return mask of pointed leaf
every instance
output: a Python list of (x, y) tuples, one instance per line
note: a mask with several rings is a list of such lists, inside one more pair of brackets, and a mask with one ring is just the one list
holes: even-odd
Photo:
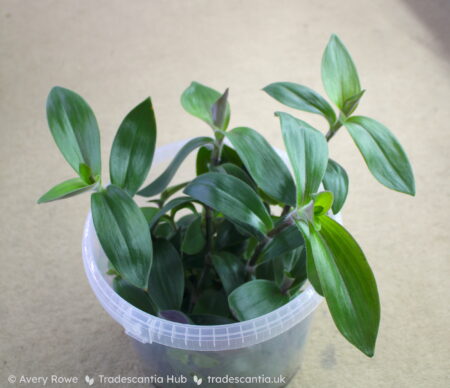
[(333, 34), (329, 41), (322, 58), (322, 79), (324, 87), (329, 97), (336, 105), (339, 109), (343, 110), (345, 101), (361, 92), (360, 84), (356, 68), (347, 50), (339, 38)]
[(159, 239), (154, 241), (154, 252), (153, 263), (148, 282), (148, 292), (152, 299), (161, 310), (176, 310), (180, 309), (184, 292), (184, 273), (183, 264), (177, 251), (169, 241), (165, 240)]
[(214, 126), (225, 131), (228, 126), (230, 115), (228, 103), (228, 94), (229, 90), (227, 88), (222, 96), (213, 104), (211, 109), (212, 119)]
[(155, 148), (156, 138), (156, 123), (152, 104), (150, 98), (147, 98), (130, 112), (122, 122), (116, 134), (112, 147), (109, 161), (111, 182), (116, 185), (124, 189), (132, 196), (135, 194), (146, 178), (152, 162)]
[(323, 178), (323, 185), (325, 189), (332, 192), (334, 199), (332, 207), (333, 214), (337, 214), (341, 210), (344, 204), (347, 197), (349, 184), (348, 176), (344, 168), (332, 159), (328, 160), (327, 168), (325, 174)]
[(272, 220), (265, 207), (255, 192), (249, 186), (239, 179), (232, 176), (219, 173), (206, 173), (196, 178), (185, 188), (184, 192), (204, 204), (214, 209), (223, 213), (226, 217), (249, 225), (264, 234), (268, 232), (273, 226)]
[(50, 130), (57, 145), (66, 160), (78, 174), (81, 163), (90, 167), (94, 176), (100, 175), (101, 171), (100, 148), (100, 138), (97, 121), (92, 110), (83, 98), (74, 92), (64, 88), (58, 87), (54, 87), (49, 94), (47, 101), (47, 117)]
[(187, 228), (184, 237), (181, 247), (182, 252), (192, 255), (196, 254), (203, 250), (204, 246), (205, 246), (206, 240), (203, 234), (202, 229), (202, 220), (200, 216), (196, 216)]
[(228, 298), (230, 308), (234, 315), (239, 321), (243, 321), (255, 318), (268, 313), (284, 305), (289, 301), (289, 297), (286, 295), (281, 293), (280, 289), (275, 282), (258, 278), (257, 280), (253, 280), (242, 285), (233, 291)]
[(321, 221), (322, 227), (320, 232), (316, 232), (311, 226), (309, 239), (311, 246), (312, 255), (324, 294), (332, 316), (337, 327), (347, 340), (370, 357), (373, 356), (380, 318), (380, 306), (377, 288), (374, 276), (361, 249), (351, 235), (339, 224), (327, 216), (322, 216)]
[(301, 205), (308, 203), (311, 199), (311, 195), (317, 192), (325, 172), (328, 160), (328, 146), (325, 137), (318, 131), (304, 122), (286, 113), (280, 112), (275, 113), (280, 119), (282, 132), (284, 141), (293, 170), (297, 189), (297, 203)]
[(226, 293), (229, 294), (236, 288), (245, 282), (245, 263), (241, 258), (234, 255), (228, 252), (223, 251), (215, 254), (212, 257), (213, 265), (222, 283)]
[(361, 90), (360, 92), (355, 95), (351, 97), (346, 99), (343, 105), (342, 112), (345, 116), (349, 116), (355, 111), (359, 104), (360, 100), (364, 94), (366, 90)]
[(334, 110), (330, 105), (323, 97), (313, 90), (305, 86), (289, 82), (277, 82), (266, 86), (263, 90), (276, 100), (283, 104), (292, 108), (321, 115), (326, 118), (330, 125), (333, 125), (336, 121), (336, 116)]
[(362, 116), (353, 116), (344, 123), (349, 132), (364, 158), (369, 169), (375, 178), (381, 183), (387, 187), (397, 191), (411, 195), (415, 195), (415, 182), (412, 170), (407, 156), (399, 142), (395, 137), (384, 125), (373, 119)]
[[(215, 127), (213, 119), (212, 106), (220, 99), (221, 95), (218, 91), (196, 82), (192, 82), (190, 86), (184, 91), (181, 97), (181, 104), (186, 111), (192, 115), (204, 121), (212, 127)], [(223, 115), (223, 123), (229, 123), (230, 111), (228, 102), (226, 105), (226, 109)]]
[(313, 254), (310, 241), (309, 225), (302, 221), (295, 221), (296, 225), (299, 230), (302, 234), (305, 242), (307, 256), (306, 261), (306, 265), (307, 275), (308, 279), (317, 293), (322, 296), (324, 296), (323, 290), (320, 281), (313, 258)]
[(251, 128), (239, 127), (225, 134), (232, 144), (252, 177), (260, 188), (270, 196), (285, 204), (295, 205), (295, 186), (288, 168), (279, 156), (263, 136)]
[(113, 287), (117, 294), (131, 304), (137, 308), (152, 315), (156, 315), (156, 311), (153, 306), (148, 294), (143, 290), (132, 285), (122, 278), (117, 276), (113, 281)]
[(332, 206), (333, 202), (333, 193), (329, 191), (324, 191), (317, 194), (313, 195), (314, 201), (314, 215), (317, 216), (325, 215), (329, 210)]
[(153, 256), (152, 243), (147, 222), (141, 210), (127, 193), (117, 186), (111, 185), (103, 191), (93, 194), (91, 198), (91, 205), (93, 221), (100, 243), (108, 258), (114, 267), (126, 281), (139, 288), (146, 289)]
[(291, 225), (283, 230), (278, 234), (273, 237), (266, 245), (260, 255), (259, 264), (269, 260), (271, 260), (285, 253), (301, 246), (305, 243), (302, 236), (298, 229), (295, 225)]
[(184, 196), (186, 197), (181, 197), (175, 198), (162, 207), (157, 213), (153, 215), (148, 224), (151, 229), (160, 219), (162, 217), (167, 213), (173, 209), (181, 205), (183, 205), (193, 201), (194, 200), (190, 197)]
[(208, 137), (199, 137), (191, 140), (182, 147), (165, 171), (155, 180), (150, 184), (138, 192), (137, 194), (145, 197), (149, 197), (160, 193), (164, 191), (170, 183), (175, 174), (182, 163), (189, 154), (194, 150), (199, 147), (209, 144), (213, 144), (213, 139)]
[(84, 192), (93, 188), (95, 184), (88, 185), (83, 179), (78, 178), (74, 178), (63, 182), (55, 186), (42, 196), (38, 199), (37, 203), (43, 203), (61, 199), (70, 197)]

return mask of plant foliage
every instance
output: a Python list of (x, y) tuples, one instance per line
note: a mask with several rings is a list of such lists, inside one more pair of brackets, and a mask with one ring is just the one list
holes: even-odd
[[(255, 318), (276, 309), (301, 293), (307, 280), (325, 298), (336, 326), (346, 339), (368, 356), (373, 356), (380, 318), (380, 304), (375, 278), (362, 250), (350, 233), (331, 217), (344, 207), (349, 188), (349, 179), (344, 167), (329, 158), (328, 143), (341, 128), (346, 128), (374, 177), (388, 188), (411, 195), (415, 194), (414, 176), (406, 154), (393, 134), (382, 123), (367, 117), (353, 115), (364, 94), (355, 65), (346, 48), (337, 36), (333, 34), (322, 57), (322, 81), (331, 103), (314, 90), (292, 82), (274, 82), (262, 90), (287, 107), (324, 116), (328, 125), (327, 132), (322, 132), (289, 113), (276, 111), (289, 162), (285, 162), (262, 135), (254, 129), (240, 126), (229, 130), (230, 109), (228, 88), (222, 93), (194, 81), (182, 94), (181, 103), (185, 111), (209, 125), (209, 136), (195, 138), (186, 143), (161, 175), (155, 178), (151, 173), (157, 130), (152, 101), (148, 98), (131, 110), (120, 125), (113, 143), (109, 160), (111, 184), (103, 188), (101, 180), (100, 141), (98, 126), (91, 108), (77, 93), (56, 86), (48, 96), (47, 111), (49, 127), (59, 149), (78, 176), (56, 185), (39, 199), (39, 203), (52, 201), (91, 191), (91, 211), (98, 238), (110, 262), (109, 274), (114, 277), (113, 286), (119, 295), (137, 308), (165, 319), (192, 324), (224, 324)], [(177, 171), (186, 158), (196, 152), (196, 171), (192, 179), (182, 183), (174, 181)], [(133, 198), (136, 193), (152, 204), (141, 205)], [(146, 186), (142, 187), (149, 171), (152, 177)]]

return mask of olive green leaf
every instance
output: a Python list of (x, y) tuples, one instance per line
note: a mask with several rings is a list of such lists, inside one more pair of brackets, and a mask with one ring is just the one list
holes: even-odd
[(80, 164), (88, 165), (94, 176), (100, 175), (101, 171), (100, 146), (100, 138), (98, 126), (96, 119), (92, 110), (83, 98), (74, 92), (61, 87), (54, 87), (50, 92), (47, 101), (47, 117), (50, 130), (57, 145), (66, 160), (77, 173), (80, 173)]
[(143, 290), (132, 285), (122, 278), (120, 277), (115, 277), (113, 281), (113, 288), (117, 293), (121, 297), (134, 306), (143, 311), (153, 315), (157, 315), (157, 311), (148, 294)]
[(153, 244), (154, 249), (153, 262), (148, 282), (148, 292), (154, 302), (156, 303), (160, 310), (176, 310), (180, 309), (184, 292), (184, 273), (183, 264), (177, 251), (169, 241), (161, 239), (156, 239)]
[(277, 82), (266, 86), (263, 90), (276, 100), (283, 104), (292, 108), (321, 115), (332, 125), (336, 122), (336, 115), (333, 109), (327, 101), (323, 97), (313, 90), (305, 86), (290, 82)]
[(345, 338), (368, 356), (373, 356), (380, 319), (380, 303), (376, 283), (372, 272), (361, 249), (351, 235), (339, 224), (327, 216), (321, 216), (321, 229), (319, 233), (310, 225), (308, 238), (311, 249), (311, 253), (324, 295), (336, 326)]
[(387, 187), (397, 191), (411, 195), (415, 195), (415, 182), (411, 166), (407, 156), (399, 142), (391, 132), (384, 125), (373, 119), (362, 116), (353, 116), (343, 122), (364, 158), (367, 165), (372, 174), (379, 182)]
[(285, 204), (295, 205), (295, 185), (288, 169), (286, 165), (264, 137), (254, 130), (246, 127), (241, 127), (233, 129), (225, 135), (230, 141), (252, 177), (260, 188), (270, 196)]
[(222, 283), (227, 295), (231, 293), (234, 289), (238, 287), (245, 282), (245, 263), (241, 258), (230, 253), (225, 251), (216, 253), (212, 257), (212, 262), (215, 269)]
[(145, 180), (152, 163), (155, 148), (156, 138), (156, 123), (152, 104), (149, 97), (133, 109), (125, 118), (122, 122), (117, 132), (111, 149), (109, 165), (110, 169), (110, 178), (112, 183), (124, 189), (132, 196), (133, 196)]
[(360, 84), (356, 68), (349, 53), (339, 38), (333, 34), (330, 39), (323, 55), (321, 68), (323, 85), (329, 97), (341, 111), (343, 111), (345, 101), (361, 92)]
[(93, 221), (100, 243), (108, 258), (114, 267), (126, 281), (139, 288), (147, 289), (148, 277), (152, 265), (153, 251), (149, 228), (143, 213), (126, 191), (114, 185), (110, 185), (106, 189), (91, 196), (91, 205)]
[(337, 214), (341, 210), (344, 204), (347, 197), (348, 192), (349, 182), (348, 176), (344, 168), (332, 159), (329, 158), (325, 174), (323, 178), (323, 185), (325, 189), (332, 192), (334, 199), (332, 207), (333, 214)]
[(297, 203), (302, 206), (311, 200), (311, 195), (317, 192), (325, 172), (328, 160), (328, 146), (325, 137), (318, 131), (306, 123), (286, 113), (280, 112), (275, 113), (280, 119), (282, 132), (284, 141), (294, 174), (297, 190)]
[(295, 225), (291, 225), (283, 230), (272, 238), (265, 246), (261, 253), (260, 258), (258, 264), (264, 263), (266, 261), (271, 260), (285, 253), (301, 246), (305, 243), (302, 236), (298, 229)]
[(194, 255), (200, 252), (204, 248), (206, 241), (205, 237), (202, 230), (202, 220), (200, 216), (196, 216), (186, 229), (183, 240), (181, 246), (181, 251), (190, 255)]
[(249, 225), (264, 234), (268, 232), (273, 226), (273, 222), (264, 205), (253, 189), (244, 182), (233, 176), (214, 172), (201, 175), (196, 178), (185, 188), (184, 193), (204, 204), (222, 213), (227, 217), (233, 220)]
[(229, 306), (234, 316), (240, 321), (244, 321), (258, 317), (268, 313), (280, 307), (289, 301), (288, 295), (281, 293), (280, 289), (275, 282), (263, 279), (258, 279), (247, 282), (235, 289), (228, 297)]
[(215, 141), (209, 137), (198, 137), (191, 140), (184, 145), (178, 152), (172, 161), (163, 173), (149, 185), (139, 191), (138, 194), (145, 197), (149, 197), (160, 193), (164, 191), (170, 183), (172, 179), (176, 173), (178, 169), (187, 156), (194, 150), (199, 147), (203, 146), (207, 144), (211, 144)]
[(150, 228), (153, 228), (161, 218), (161, 217), (165, 216), (167, 212), (171, 211), (173, 209), (186, 204), (193, 201), (194, 200), (190, 197), (186, 196), (182, 197), (178, 197), (173, 199), (166, 204), (157, 212), (152, 216), (148, 224)]
[(83, 180), (79, 178), (74, 178), (65, 181), (55, 186), (37, 200), (38, 204), (57, 200), (70, 197), (84, 192), (94, 188), (96, 184), (88, 184)]
[(230, 110), (229, 105), (226, 101), (226, 108), (222, 113), (223, 107), (221, 106), (221, 112), (223, 127), (216, 127), (213, 116), (213, 106), (216, 105), (215, 111), (216, 119), (217, 117), (217, 106), (216, 102), (221, 105), (223, 101), (218, 101), (222, 96), (218, 91), (196, 82), (192, 82), (190, 86), (184, 91), (181, 97), (181, 104), (186, 111), (192, 115), (204, 121), (213, 128), (222, 129), (228, 124), (230, 117)]

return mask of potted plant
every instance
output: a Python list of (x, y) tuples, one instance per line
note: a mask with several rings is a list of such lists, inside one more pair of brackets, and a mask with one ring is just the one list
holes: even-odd
[[(174, 157), (163, 173), (146, 186), (142, 187), (154, 160), (156, 139), (156, 121), (150, 97), (138, 105), (123, 119), (114, 140), (109, 159), (110, 185), (102, 185), (99, 130), (94, 114), (86, 102), (74, 92), (58, 87), (50, 92), (47, 105), (49, 127), (59, 149), (78, 176), (54, 187), (39, 199), (39, 203), (65, 198), (87, 191), (91, 192), (91, 214), (86, 223), (83, 247), (87, 276), (101, 303), (134, 339), (155, 384), (161, 386), (226, 383), (230, 386), (284, 386), (296, 372), (312, 313), (324, 296), (337, 328), (347, 340), (369, 357), (373, 356), (380, 318), (380, 305), (375, 279), (362, 250), (348, 231), (335, 219), (345, 203), (348, 190), (348, 177), (343, 167), (328, 156), (328, 143), (343, 127), (348, 131), (374, 177), (388, 188), (411, 195), (415, 193), (414, 178), (407, 156), (393, 134), (377, 120), (353, 114), (364, 94), (353, 61), (339, 38), (333, 34), (325, 50), (322, 61), (322, 78), (325, 90), (338, 112), (319, 94), (304, 86), (288, 82), (273, 83), (263, 89), (266, 93), (288, 107), (321, 115), (326, 119), (328, 131), (324, 134), (289, 113), (276, 112), (286, 150), (283, 158), (257, 131), (247, 127), (228, 128), (230, 113), (227, 90), (222, 94), (194, 81), (181, 96), (181, 103), (185, 110), (205, 122), (212, 130), (209, 136), (195, 138), (167, 149), (155, 150), (159, 158)], [(196, 170), (191, 181), (173, 183), (176, 172), (187, 156), (196, 151)], [(142, 198), (139, 205), (134, 198), (136, 194)]]

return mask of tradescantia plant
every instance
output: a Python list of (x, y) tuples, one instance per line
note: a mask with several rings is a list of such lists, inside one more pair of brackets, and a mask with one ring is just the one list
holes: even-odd
[[(147, 186), (142, 187), (152, 164), (156, 140), (156, 123), (151, 99), (147, 99), (135, 107), (121, 123), (113, 143), (109, 159), (110, 185), (102, 186), (99, 131), (93, 111), (78, 94), (56, 86), (48, 97), (47, 112), (50, 129), (58, 147), (78, 176), (56, 186), (40, 198), (38, 202), (47, 202), (90, 191), (93, 222), (100, 242), (110, 262), (109, 274), (114, 277), (113, 285), (117, 293), (139, 309), (166, 319), (187, 323), (216, 325), (251, 319), (276, 309), (301, 293), (306, 280), (325, 298), (336, 326), (345, 338), (368, 356), (373, 356), (380, 318), (380, 304), (374, 276), (362, 250), (348, 231), (329, 215), (339, 213), (346, 200), (349, 182), (345, 169), (328, 155), (328, 143), (343, 126), (347, 129), (374, 177), (388, 188), (411, 195), (415, 193), (414, 178), (407, 156), (393, 134), (377, 120), (353, 114), (364, 93), (353, 61), (339, 38), (333, 34), (322, 58), (322, 79), (327, 94), (339, 113), (318, 93), (304, 86), (288, 82), (272, 83), (263, 90), (281, 103), (292, 108), (321, 115), (326, 119), (328, 130), (325, 135), (305, 122), (285, 112), (276, 112), (290, 164), (286, 165), (262, 135), (247, 126), (228, 130), (230, 111), (227, 89), (223, 94), (194, 81), (181, 96), (181, 103), (186, 111), (205, 122), (212, 130), (211, 135), (192, 139), (183, 146), (164, 172)], [(173, 184), (173, 178), (186, 157), (196, 151), (196, 177), (191, 181)], [(150, 199), (142, 207), (132, 199), (136, 194)]]

